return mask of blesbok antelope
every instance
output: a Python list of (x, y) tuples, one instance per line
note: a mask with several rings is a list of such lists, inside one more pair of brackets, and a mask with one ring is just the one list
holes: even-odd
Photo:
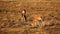
[[(41, 21), (42, 21), (42, 15), (38, 13), (34, 15), (32, 19), (31, 25), (33, 26), (31, 27), (39, 26)], [(39, 21), (40, 21), (40, 22), (39, 23)]]
[(24, 17), (24, 21), (27, 21), (26, 12), (25, 8), (22, 12), (22, 16)]
[(43, 27), (46, 25), (49, 25), (47, 26), (54, 24), (52, 23), (53, 19), (52, 19), (48, 21), (48, 20), (43, 21), (42, 16), (41, 14), (35, 14), (33, 17), (32, 22), (31, 23), (32, 27), (38, 26)]

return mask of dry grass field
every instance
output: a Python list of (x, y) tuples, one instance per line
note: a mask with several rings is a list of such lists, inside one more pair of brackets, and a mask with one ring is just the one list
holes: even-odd
[[(60, 0), (11, 0), (10, 2), (9, 0), (0, 0), (0, 34), (60, 34)], [(36, 14), (37, 15), (37, 14), (40, 14), (38, 16), (35, 16), (35, 17), (34, 16)], [(39, 20), (39, 16), (42, 20)], [(25, 13), (23, 11), (25, 11)], [(35, 20), (37, 20), (35, 21)], [(23, 13), (22, 12), (23, 12)], [(40, 16), (41, 15), (41, 16)], [(37, 21), (37, 22), (36, 22)], [(32, 25), (31, 25), (32, 24)]]

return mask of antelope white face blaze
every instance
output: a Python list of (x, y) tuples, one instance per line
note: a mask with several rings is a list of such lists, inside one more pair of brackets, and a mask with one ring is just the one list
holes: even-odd
[(23, 13), (25, 13), (24, 9), (22, 12)]

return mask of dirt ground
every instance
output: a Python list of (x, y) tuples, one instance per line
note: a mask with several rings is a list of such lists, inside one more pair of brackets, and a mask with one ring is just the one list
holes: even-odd
[[(16, 0), (16, 1), (13, 1), (11, 0), (11, 1), (8, 1), (8, 0), (2, 0), (0, 1), (0, 34), (60, 34), (60, 0)], [(34, 26), (34, 27), (31, 26), (32, 20), (34, 21), (32, 17), (34, 16), (34, 14), (39, 14), (42, 15), (42, 22), (46, 21), (46, 24), (44, 26), (41, 27), (41, 26), (37, 26), (37, 27)], [(43, 24), (41, 22), (39, 22), (40, 24), (39, 25)], [(25, 11), (24, 15), (22, 12)], [(52, 21), (51, 20), (52, 20)], [(51, 22), (50, 21), (51, 21)], [(44, 23), (43, 23), (44, 24)]]

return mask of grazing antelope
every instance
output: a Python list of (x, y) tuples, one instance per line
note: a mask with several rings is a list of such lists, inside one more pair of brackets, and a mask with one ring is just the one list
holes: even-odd
[(33, 17), (32, 22), (31, 23), (32, 27), (38, 26), (43, 27), (46, 25), (50, 26), (50, 25), (54, 24), (52, 23), (53, 19), (48, 21), (48, 20), (43, 21), (42, 19), (42, 15), (40, 14), (35, 14)]
[(38, 13), (34, 15), (32, 19), (32, 24), (31, 22), (32, 27), (39, 26), (40, 26), (39, 20), (41, 23), (42, 19), (42, 15)]

